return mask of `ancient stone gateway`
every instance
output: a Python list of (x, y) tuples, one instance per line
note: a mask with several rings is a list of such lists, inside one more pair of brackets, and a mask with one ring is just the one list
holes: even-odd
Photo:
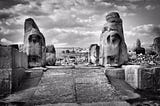
[(100, 37), (100, 57), (99, 55), (100, 62), (99, 60), (100, 65), (107, 66), (120, 66), (126, 62), (128, 61), (127, 47), (124, 38), (122, 23), (122, 20), (117, 12), (110, 12), (106, 17), (106, 23), (104, 25), (102, 33)]
[(88, 61), (91, 65), (92, 64), (98, 65), (99, 59), (99, 48), (98, 44), (91, 44), (89, 48), (89, 55), (88, 59), (89, 57)]
[(26, 52), (28, 56), (28, 63), (29, 67), (45, 66), (46, 51), (45, 40), (44, 36), (43, 35), (40, 31), (38, 27), (32, 18), (29, 18), (25, 20), (24, 31), (24, 52)]

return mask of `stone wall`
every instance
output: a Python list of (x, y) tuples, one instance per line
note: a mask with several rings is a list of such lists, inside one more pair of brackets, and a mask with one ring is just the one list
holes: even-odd
[(134, 88), (136, 89), (147, 90), (147, 89), (150, 90), (156, 90), (160, 89), (160, 67), (151, 67), (149, 68), (144, 66), (138, 65), (127, 65), (122, 67), (125, 69), (125, 81), (129, 84)]
[(25, 68), (26, 69), (28, 68), (28, 64), (27, 55), (22, 52), (19, 52), (19, 50), (12, 46), (2, 46), (1, 44), (0, 49), (0, 95), (1, 97), (11, 93), (12, 91), (16, 91), (15, 90), (19, 85), (22, 78), (25, 72)]

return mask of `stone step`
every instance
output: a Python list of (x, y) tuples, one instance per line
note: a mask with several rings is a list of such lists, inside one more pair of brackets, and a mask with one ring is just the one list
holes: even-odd
[(0, 102), (0, 105), (3, 106), (132, 106), (130, 104), (124, 101), (115, 101), (111, 102), (102, 102), (88, 103), (83, 103), (79, 104), (75, 103), (62, 103), (50, 104), (36, 105), (31, 103), (19, 102), (6, 103), (2, 102), (4, 103)]
[(127, 65), (122, 67), (125, 69), (125, 81), (133, 87), (133, 88), (143, 90), (151, 90), (155, 91), (159, 89), (160, 89), (160, 67), (149, 67), (149, 68), (145, 66), (137, 65)]
[(125, 80), (125, 73), (123, 68), (119, 68), (110, 67), (106, 68), (105, 69), (105, 74), (110, 77), (113, 77), (119, 79)]
[(104, 67), (92, 65), (76, 65), (75, 68), (88, 69), (100, 69)]
[(15, 92), (12, 94), (11, 94), (5, 98), (4, 97), (1, 101), (0, 99), (0, 102), (4, 103), (19, 102), (27, 102), (34, 93), (38, 86), (37, 85), (39, 84), (39, 80), (40, 81), (43, 74), (43, 71), (42, 70), (38, 70), (37, 72), (37, 70), (29, 69), (30, 70), (26, 70), (26, 75), (23, 79), (20, 85), (17, 89), (16, 92)]
[(43, 73), (43, 70), (38, 69), (40, 70), (34, 69), (35, 70), (31, 69), (29, 69), (25, 71), (25, 75), (23, 79), (29, 79), (39, 77), (41, 77)]
[(59, 66), (46, 66), (46, 68), (51, 69), (58, 69), (56, 68), (61, 69), (74, 69), (76, 67), (73, 65), (63, 65)]
[(116, 101), (112, 102), (102, 102), (88, 103), (83, 103), (79, 104), (75, 103), (63, 103), (53, 104), (39, 105), (36, 106), (130, 106), (130, 104), (124, 101)]
[(115, 88), (116, 90), (120, 91), (121, 94), (124, 95), (122, 99), (124, 100), (133, 99), (140, 98), (140, 95), (134, 91), (136, 90), (129, 85), (129, 84), (124, 81), (124, 80), (113, 77), (109, 76), (111, 77), (108, 77), (108, 78), (111, 83)]
[(115, 88), (116, 90), (120, 91), (121, 94), (124, 95), (122, 99), (124, 100), (133, 99), (140, 98), (140, 95), (137, 93), (136, 93), (134, 88), (125, 81), (125, 69), (121, 68), (116, 68), (110, 67), (105, 69), (105, 73), (108, 78), (110, 82)]

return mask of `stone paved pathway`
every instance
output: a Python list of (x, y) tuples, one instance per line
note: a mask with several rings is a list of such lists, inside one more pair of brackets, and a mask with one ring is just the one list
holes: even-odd
[(134, 89), (131, 89), (123, 80), (117, 79), (112, 78), (108, 76), (107, 77), (104, 75), (104, 71), (99, 67), (91, 66), (84, 66), (86, 67), (80, 66), (54, 66), (52, 67), (47, 67), (50, 68), (46, 71), (43, 69), (32, 69), (27, 71), (26, 78), (23, 82), (19, 89), (20, 91), (16, 92), (1, 100), (0, 101), (0, 106), (128, 106), (132, 105), (134, 106), (141, 105), (148, 105), (150, 104), (155, 106), (159, 106), (160, 103), (158, 99), (154, 100), (150, 99), (142, 100), (138, 96), (138, 94), (134, 92)]
[(79, 103), (77, 104), (84, 103), (101, 102), (116, 101), (120, 101), (122, 97), (118, 91), (114, 89), (114, 87), (109, 84), (108, 80), (101, 69), (91, 68), (82, 68), (70, 69), (56, 68), (54, 69), (50, 69), (45, 72), (42, 78), (40, 83), (37, 88), (38, 88), (35, 92), (33, 96), (30, 98), (29, 102), (32, 103), (39, 105), (46, 104), (65, 103)]

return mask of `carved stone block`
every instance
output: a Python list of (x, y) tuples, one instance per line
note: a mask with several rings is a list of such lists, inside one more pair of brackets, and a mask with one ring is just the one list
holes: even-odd
[(98, 44), (91, 44), (89, 48), (88, 62), (91, 64), (93, 64), (98, 65), (99, 63), (99, 48)]
[(110, 77), (118, 78), (119, 79), (123, 79), (124, 80), (125, 79), (125, 75), (124, 70), (123, 68), (114, 68), (110, 67), (105, 69), (105, 74)]
[(19, 52), (19, 50), (12, 46), (0, 46), (0, 96), (4, 96), (11, 93), (14, 90), (18, 87), (25, 72), (25, 70), (28, 66), (27, 63), (28, 63), (27, 59), (27, 55), (22, 52)]
[(28, 57), (28, 61), (29, 67), (45, 66), (46, 54), (46, 52), (45, 39), (43, 35), (40, 31), (38, 27), (34, 21), (33, 19), (29, 18), (25, 20), (24, 31), (25, 32), (24, 39), (24, 52), (27, 53)]
[(106, 17), (106, 23), (104, 25), (101, 36), (100, 37), (100, 62), (99, 60), (100, 65), (107, 66), (120, 66), (128, 61), (127, 47), (124, 38), (122, 23), (122, 20), (117, 12), (110, 12)]
[(159, 89), (160, 87), (160, 67), (154, 67), (148, 68), (143, 66), (137, 65), (128, 65), (123, 67), (125, 70), (125, 81), (129, 84), (136, 89), (137, 89), (148, 90), (146, 89), (152, 90)]
[(46, 65), (53, 66), (55, 65), (56, 61), (56, 51), (54, 45), (48, 45), (46, 48)]

